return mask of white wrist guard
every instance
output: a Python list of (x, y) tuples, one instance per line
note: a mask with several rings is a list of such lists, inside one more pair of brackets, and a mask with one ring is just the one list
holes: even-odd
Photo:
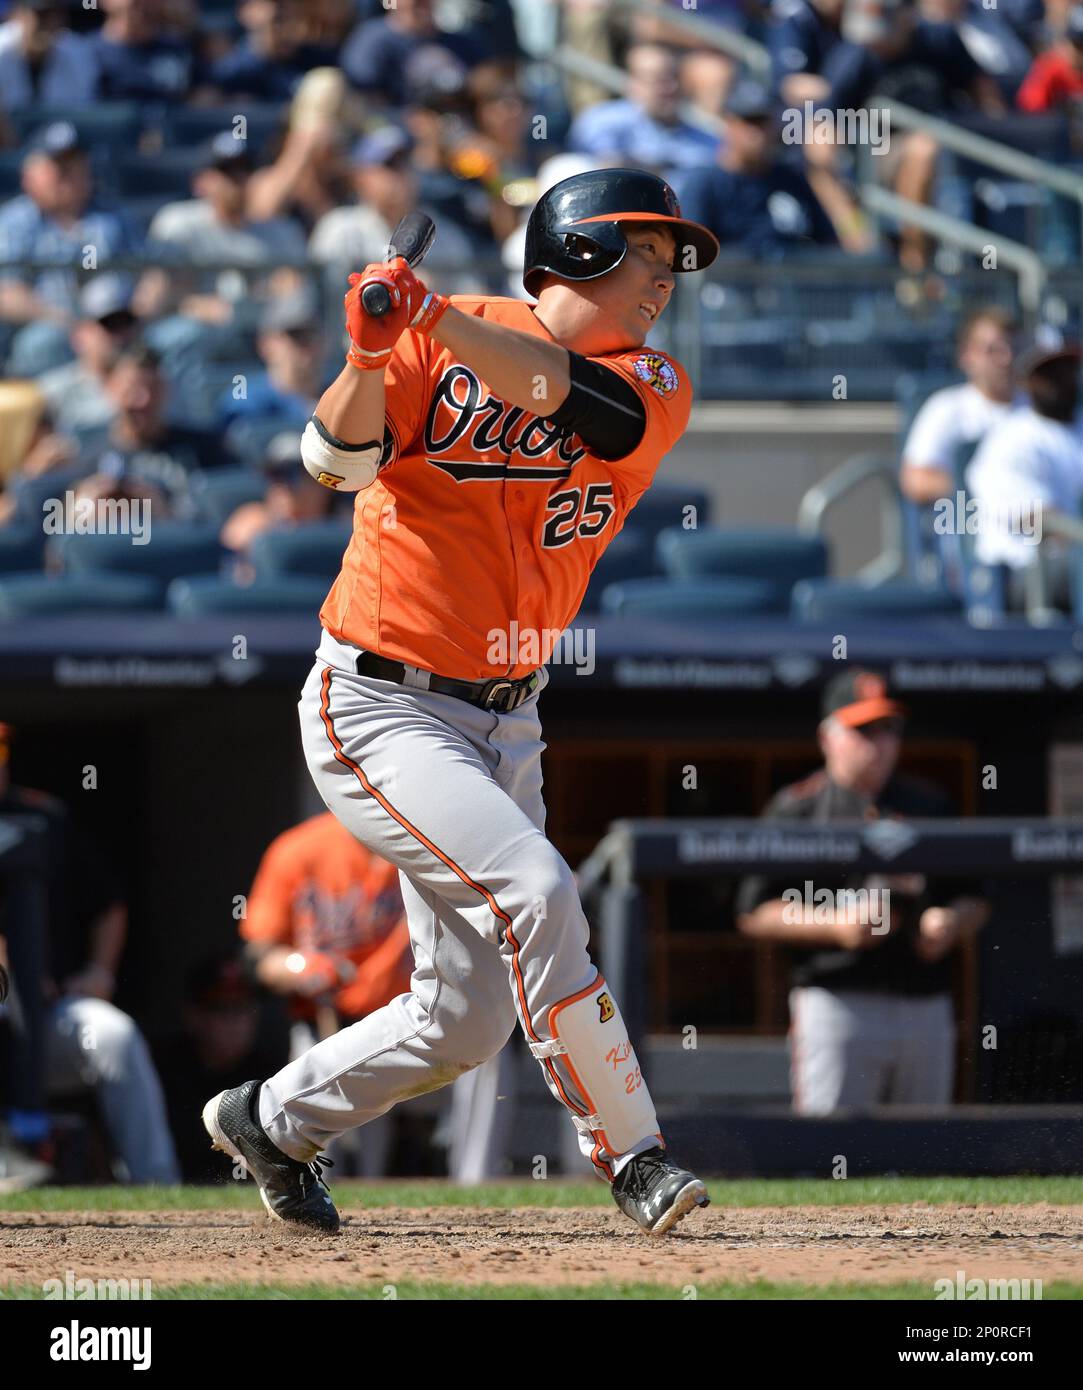
[(344, 492), (356, 492), (369, 487), (377, 477), (383, 445), (377, 440), (353, 446), (337, 439), (327, 431), (317, 417), (313, 416), (306, 426), (301, 438), (301, 458), (307, 472), (322, 485)]

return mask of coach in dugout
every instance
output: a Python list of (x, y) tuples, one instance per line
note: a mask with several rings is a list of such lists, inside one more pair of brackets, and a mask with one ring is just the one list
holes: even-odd
[[(954, 1025), (951, 992), (951, 961), (956, 948), (985, 924), (989, 909), (971, 885), (913, 874), (877, 876), (839, 874), (817, 877), (812, 892), (829, 889), (834, 908), (804, 906), (788, 899), (813, 897), (792, 877), (751, 876), (740, 885), (737, 902), (739, 929), (751, 936), (783, 943), (792, 950), (791, 1031), (791, 1078), (794, 1110), (807, 1116), (883, 1104), (948, 1104), (953, 1091)], [(906, 710), (890, 696), (882, 676), (858, 669), (838, 675), (825, 690), (818, 735), (824, 768), (777, 793), (764, 812), (767, 819), (816, 823), (943, 816), (949, 810), (939, 790), (896, 772)], [(872, 912), (847, 902), (840, 889), (869, 889), (856, 899), (890, 910)]]

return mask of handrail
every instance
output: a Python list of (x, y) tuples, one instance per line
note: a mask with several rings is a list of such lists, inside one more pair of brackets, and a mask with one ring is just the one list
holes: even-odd
[[(975, 161), (1038, 184), (1077, 200), (1083, 209), (1083, 177), (1062, 169), (1051, 163), (1023, 153), (989, 137), (971, 132), (942, 118), (926, 114), (909, 105), (889, 97), (882, 101), (903, 129), (926, 131), (943, 146)], [(765, 46), (686, 11), (662, 5), (655, 0), (610, 0), (614, 7), (664, 20), (675, 28), (683, 29), (704, 44), (736, 57), (761, 76), (770, 70), (770, 55)]]
[(766, 47), (747, 36), (726, 28), (683, 9), (679, 10), (652, 0), (610, 0), (613, 9), (624, 9), (669, 23), (686, 30), (690, 36), (700, 39), (705, 46), (714, 47), (738, 59), (754, 71), (765, 74), (770, 69), (770, 54)]
[(896, 470), (895, 465), (879, 454), (862, 453), (846, 460), (809, 489), (803, 496), (798, 510), (797, 531), (804, 536), (817, 537), (823, 535), (823, 522), (827, 510), (854, 491), (861, 483), (879, 477), (888, 480), (890, 485), (881, 503), (881, 519), (884, 541), (879, 554), (854, 575), (857, 580), (874, 586), (899, 577), (905, 572), (906, 558)]
[(892, 123), (897, 120), (902, 129), (922, 130), (934, 137), (940, 145), (977, 162), (986, 164), (1027, 181), (1040, 184), (1083, 203), (1083, 176), (1061, 168), (1050, 162), (1022, 152), (986, 136), (969, 131), (940, 117), (929, 115), (895, 99), (885, 99), (884, 104), (891, 114)]
[(860, 186), (859, 195), (864, 206), (875, 214), (918, 226), (936, 239), (949, 242), (981, 256), (992, 245), (999, 260), (1003, 260), (1019, 276), (1020, 304), (1032, 318), (1038, 317), (1047, 271), (1041, 257), (1031, 249), (1011, 239), (997, 236), (987, 230), (901, 196), (873, 183)]

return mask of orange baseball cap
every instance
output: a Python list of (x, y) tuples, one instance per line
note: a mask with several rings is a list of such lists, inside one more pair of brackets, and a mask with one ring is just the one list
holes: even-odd
[(872, 671), (860, 669), (842, 673), (829, 682), (825, 689), (822, 704), (823, 718), (833, 717), (849, 727), (858, 727), (884, 718), (904, 718), (907, 712), (906, 707), (891, 697), (885, 676)]

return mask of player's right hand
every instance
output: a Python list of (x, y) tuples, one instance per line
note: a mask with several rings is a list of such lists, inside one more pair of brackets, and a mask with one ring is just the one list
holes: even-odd
[[(371, 263), (360, 273), (349, 275), (349, 289), (344, 300), (347, 333), (351, 342), (346, 361), (362, 370), (379, 370), (386, 366), (396, 342), (409, 323), (411, 312), (410, 299), (402, 294), (385, 263)], [(387, 289), (391, 302), (391, 310), (383, 317), (373, 317), (367, 313), (360, 298), (366, 286), (374, 283), (382, 285)]]

